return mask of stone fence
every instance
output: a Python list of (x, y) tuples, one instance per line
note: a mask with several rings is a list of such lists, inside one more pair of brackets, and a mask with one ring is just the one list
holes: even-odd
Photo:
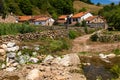
[(5, 42), (16, 40), (18, 41), (29, 40), (34, 40), (42, 38), (47, 38), (45, 37), (51, 38), (55, 38), (53, 39), (57, 38), (68, 37), (69, 30), (50, 30), (41, 32), (28, 33), (24, 34), (12, 35), (8, 35), (0, 36), (0, 43)]

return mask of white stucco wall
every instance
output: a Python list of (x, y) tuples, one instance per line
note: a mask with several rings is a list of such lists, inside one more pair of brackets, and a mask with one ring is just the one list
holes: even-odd
[(85, 20), (86, 19), (91, 16), (94, 16), (90, 13), (89, 13), (85, 14), (85, 15), (81, 17), (81, 21)]

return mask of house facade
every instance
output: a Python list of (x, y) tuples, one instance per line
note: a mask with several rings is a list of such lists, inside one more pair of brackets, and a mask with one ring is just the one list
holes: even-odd
[(89, 12), (81, 12), (72, 16), (73, 22), (77, 22), (81, 23), (81, 22), (89, 17), (94, 16)]
[(98, 27), (105, 28), (106, 22), (105, 24), (105, 19), (100, 16), (92, 16), (90, 17), (89, 17), (85, 20), (88, 26), (91, 27)]
[(67, 19), (67, 16), (69, 15), (62, 15), (58, 17), (57, 23), (60, 24), (65, 24), (65, 23)]
[(54, 22), (54, 21), (55, 20), (50, 17), (45, 16), (41, 16), (37, 15), (39, 16), (18, 16), (18, 22), (22, 23), (27, 21), (31, 24), (39, 25), (44, 26), (52, 26)]
[(33, 23), (36, 25), (48, 26), (52, 26), (54, 22), (54, 19), (53, 19), (49, 17), (40, 17), (40, 18), (33, 20)]

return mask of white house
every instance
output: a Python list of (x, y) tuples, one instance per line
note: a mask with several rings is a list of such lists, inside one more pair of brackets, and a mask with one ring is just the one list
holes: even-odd
[(52, 26), (55, 20), (49, 17), (40, 17), (38, 18), (33, 21), (35, 25), (50, 26)]
[(94, 16), (89, 12), (81, 12), (72, 16), (73, 22), (80, 22), (86, 19), (91, 16)]

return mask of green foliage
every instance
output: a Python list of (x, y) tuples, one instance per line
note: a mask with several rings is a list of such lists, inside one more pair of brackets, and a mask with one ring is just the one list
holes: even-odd
[(83, 8), (78, 11), (80, 12), (86, 12), (87, 10), (84, 6)]
[(115, 65), (109, 70), (116, 75), (118, 78), (120, 75), (120, 66), (116, 65)]
[(9, 23), (5, 24), (7, 23), (0, 23), (0, 35), (4, 35), (13, 34), (21, 33), (21, 34), (25, 33), (34, 32), (35, 30), (36, 29), (30, 26), (31, 25), (23, 24), (16, 24), (12, 23), (8, 24)]
[(120, 55), (120, 49), (116, 49), (111, 52), (115, 53), (113, 54)]
[(94, 34), (90, 37), (91, 41), (97, 41), (98, 37), (98, 35), (96, 33)]
[(75, 39), (78, 35), (77, 31), (71, 30), (69, 32), (69, 38), (71, 39)]
[(6, 10), (5, 9), (1, 11), (8, 11), (10, 14), (11, 12), (16, 14), (19, 15), (25, 15), (23, 14), (28, 15), (33, 15), (33, 12), (35, 15), (36, 9), (41, 12), (38, 14), (42, 13), (45, 14), (43, 13), (47, 13), (51, 14), (55, 19), (56, 17), (57, 16), (63, 14), (70, 14), (74, 12), (73, 4), (73, 0), (45, 0), (47, 1), (43, 0), (4, 0), (5, 2), (3, 3), (6, 3), (6, 9), (8, 8), (8, 10)]
[(81, 25), (78, 21), (75, 25), (75, 26), (80, 27)]
[(42, 40), (44, 41), (44, 44), (41, 44), (39, 53), (44, 54), (48, 53), (46, 54), (55, 53), (57, 52), (65, 49), (65, 50), (69, 49), (71, 45), (70, 44), (69, 39), (64, 38), (56, 40), (51, 39), (47, 38)]
[(118, 5), (113, 4), (115, 3), (111, 3), (111, 5), (104, 6), (104, 8), (103, 9), (99, 11), (99, 15), (101, 15), (105, 17), (110, 27), (112, 27), (116, 29), (116, 30), (120, 30), (120, 22), (119, 24), (120, 20), (120, 14), (119, 16), (120, 12), (120, 6)]

